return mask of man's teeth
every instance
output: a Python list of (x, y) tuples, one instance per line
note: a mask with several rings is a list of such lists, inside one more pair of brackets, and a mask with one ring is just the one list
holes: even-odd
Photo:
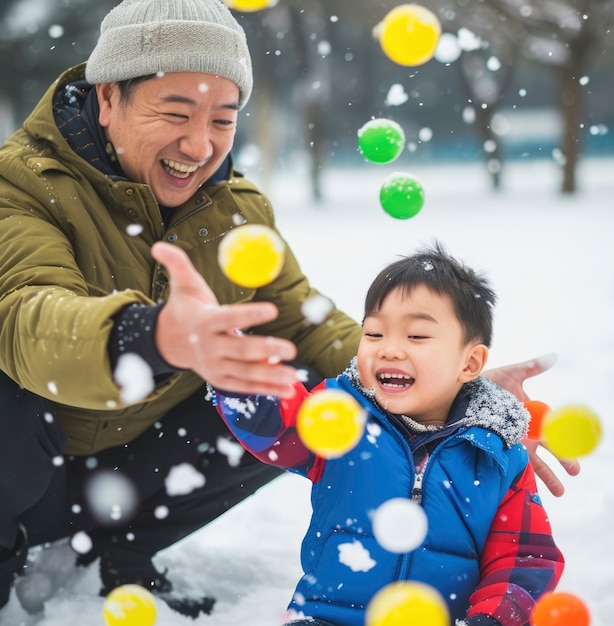
[(171, 160), (163, 159), (163, 165), (166, 171), (170, 174), (178, 178), (186, 178), (199, 168), (195, 165), (190, 166)]

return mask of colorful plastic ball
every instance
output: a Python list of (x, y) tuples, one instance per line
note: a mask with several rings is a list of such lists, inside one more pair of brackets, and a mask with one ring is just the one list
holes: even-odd
[(350, 395), (343, 391), (335, 389), (324, 389), (313, 394), (305, 399), (298, 410), (296, 427), (298, 434), (306, 447), (319, 456), (325, 458), (333, 458), (341, 456), (353, 448), (359, 441), (363, 433), (366, 420), (366, 413), (359, 403)]
[(367, 121), (358, 131), (358, 149), (362, 156), (367, 160), (376, 163), (389, 163), (398, 158), (405, 146), (405, 135), (403, 130), (399, 124), (393, 120), (382, 118), (378, 118)]
[(425, 196), (423, 187), (420, 181), (415, 177), (410, 174), (395, 172), (385, 179), (380, 189), (380, 203), (385, 212), (397, 219), (408, 219), (413, 217), (419, 213), (424, 204)]
[(407, 626), (411, 625), (422, 626), (449, 626), (450, 618), (447, 606), (442, 596), (436, 589), (424, 583), (413, 581), (402, 581), (387, 585), (375, 594), (367, 606), (365, 622), (366, 626)]
[(530, 622), (531, 626), (589, 626), (590, 622), (590, 613), (585, 603), (579, 598), (571, 593), (561, 592), (552, 592), (544, 595), (537, 601), (531, 615)]
[(594, 450), (600, 441), (602, 434), (601, 422), (596, 414), (586, 406), (580, 405), (566, 405), (547, 414), (544, 418), (542, 426), (542, 440), (550, 451), (557, 457), (561, 459), (572, 459), (589, 454)]
[(254, 12), (265, 9), (276, 4), (276, 0), (224, 0), (225, 3), (230, 9), (243, 12)]
[(424, 64), (434, 56), (441, 33), (441, 23), (434, 13), (425, 7), (414, 4), (404, 4), (396, 7), (389, 12), (378, 26), (379, 40), (383, 51), (392, 61), (404, 66), (416, 66)]
[(285, 254), (285, 245), (279, 236), (269, 227), (259, 224), (246, 224), (230, 230), (222, 239), (218, 252), (218, 259), (221, 269), (230, 280), (241, 286), (249, 288), (258, 288), (271, 282), (278, 276), (283, 266)]
[(116, 588), (109, 593), (104, 602), (103, 609), (103, 615), (106, 626), (153, 626), (156, 621), (157, 610), (154, 595), (142, 586), (131, 584), (127, 584)]
[(544, 418), (551, 410), (551, 407), (545, 403), (538, 400), (530, 400), (523, 403), (525, 408), (530, 412), (531, 418), (529, 425), (527, 436), (530, 439), (540, 440), (541, 436), (541, 432)]

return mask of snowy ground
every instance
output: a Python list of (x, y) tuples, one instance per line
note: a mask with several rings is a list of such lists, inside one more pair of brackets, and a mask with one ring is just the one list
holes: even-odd
[[(592, 612), (592, 626), (611, 626), (614, 613), (614, 541), (607, 515), (614, 513), (613, 457), (614, 435), (611, 393), (614, 374), (614, 161), (585, 161), (580, 168), (581, 192), (571, 199), (558, 195), (559, 170), (550, 162), (515, 164), (507, 168), (503, 193), (492, 194), (480, 165), (414, 167), (408, 154), (392, 166), (360, 167), (354, 171), (327, 171), (324, 182), (325, 203), (314, 207), (299, 163), (296, 176), (277, 181), (268, 189), (277, 211), (279, 225), (313, 283), (358, 320), (366, 287), (383, 265), (437, 236), (455, 255), (487, 271), (499, 294), (491, 366), (508, 363), (551, 352), (559, 354), (555, 368), (525, 385), (531, 395), (555, 407), (572, 402), (586, 404), (600, 415), (605, 429), (602, 443), (594, 453), (584, 459), (581, 475), (572, 479), (560, 472), (568, 492), (559, 500), (541, 490), (559, 544), (566, 556), (567, 568), (559, 588), (585, 599)], [(178, 585), (218, 597), (214, 613), (195, 621), (175, 615), (164, 604), (159, 607), (157, 626), (238, 626), (278, 626), (300, 572), (298, 557), (300, 541), (309, 516), (308, 482), (287, 474), (213, 524), (158, 556), (157, 565), (168, 568), (171, 579)], [(66, 587), (46, 606), (45, 613), (34, 618), (23, 612), (14, 597), (0, 616), (0, 626), (102, 626), (102, 599), (97, 596), (99, 583), (95, 568), (76, 573), (69, 564), (69, 549), (62, 545), (54, 547), (57, 566), (65, 568)], [(376, 202), (382, 178), (396, 170), (408, 170), (422, 178), (427, 198), (423, 211), (411, 221), (397, 221), (383, 213)]]

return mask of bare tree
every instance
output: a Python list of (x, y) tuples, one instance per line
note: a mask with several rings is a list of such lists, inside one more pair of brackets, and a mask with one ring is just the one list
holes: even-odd
[(66, 68), (87, 58), (97, 39), (101, 18), (120, 0), (48, 0), (43, 3), (30, 0), (3, 0), (0, 4), (0, 102), (4, 103), (6, 115), (10, 120), (0, 141), (21, 121), (41, 95), (53, 78)]
[(555, 70), (558, 74), (561, 87), (559, 105), (563, 121), (562, 151), (563, 155), (563, 173), (561, 189), (564, 194), (576, 191), (576, 168), (581, 150), (581, 130), (583, 113), (582, 82), (588, 70), (591, 57), (600, 51), (611, 38), (611, 30), (614, 25), (614, 0), (456, 0), (451, 8), (449, 3), (435, 2), (446, 26), (450, 30), (467, 27), (495, 48), (508, 50), (502, 60), (512, 70), (517, 58), (521, 56)]

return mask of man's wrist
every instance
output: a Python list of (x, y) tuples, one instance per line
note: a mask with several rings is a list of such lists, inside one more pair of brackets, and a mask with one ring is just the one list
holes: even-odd
[(108, 351), (112, 370), (114, 371), (122, 354), (127, 353), (137, 354), (148, 364), (152, 371), (152, 375), (157, 379), (168, 377), (181, 370), (168, 363), (159, 352), (155, 340), (155, 333), (158, 317), (163, 304), (151, 305), (133, 304), (123, 309), (114, 317), (114, 325), (109, 338)]

